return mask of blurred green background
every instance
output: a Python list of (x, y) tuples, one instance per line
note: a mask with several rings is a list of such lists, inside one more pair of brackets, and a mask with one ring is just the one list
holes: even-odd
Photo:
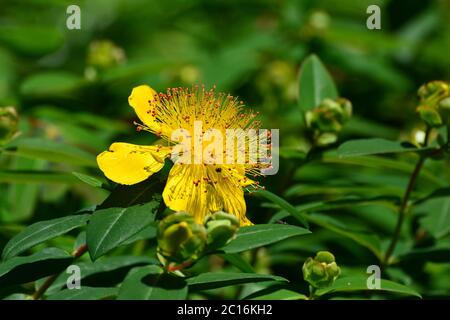
[[(281, 147), (302, 150), (304, 146), (301, 115), (297, 105), (298, 73), (302, 60), (310, 53), (317, 53), (333, 76), (341, 95), (352, 101), (355, 115), (342, 133), (341, 140), (360, 137), (379, 137), (414, 141), (414, 130), (423, 128), (415, 112), (417, 88), (426, 81), (450, 78), (450, 2), (445, 0), (426, 1), (370, 0), (275, 0), (181, 1), (101, 0), (91, 1), (37, 0), (2, 1), (0, 7), (0, 106), (15, 106), (20, 116), (20, 144), (7, 146), (0, 158), (0, 246), (30, 222), (62, 216), (99, 203), (105, 198), (106, 192), (83, 183), (72, 172), (102, 177), (95, 164), (95, 155), (106, 149), (114, 140), (147, 145), (157, 138), (147, 134), (136, 134), (132, 123), (137, 118), (126, 101), (134, 86), (145, 83), (161, 91), (173, 86), (190, 86), (194, 83), (215, 84), (219, 90), (236, 95), (261, 114), (264, 128), (280, 128)], [(269, 190), (286, 197), (296, 204), (319, 199), (335, 199), (355, 192), (355, 186), (371, 185), (370, 194), (401, 195), (408, 172), (357, 170), (350, 166), (338, 169), (329, 164), (321, 165), (313, 164), (298, 171), (291, 159), (282, 159), (280, 173), (263, 181)], [(304, 239), (293, 248), (284, 248), (286, 253), (271, 256), (273, 266), (283, 273), (298, 273), (299, 258), (292, 269), (279, 267), (290, 263), (293, 254), (303, 250), (305, 257), (316, 249), (327, 248), (348, 253), (342, 262), (352, 265), (356, 256), (359, 264), (370, 263), (374, 257), (343, 241), (337, 244), (334, 237), (323, 239), (319, 231), (314, 240)], [(388, 234), (396, 221), (392, 209), (367, 206), (357, 214), (359, 223), (376, 233)], [(256, 222), (267, 221), (274, 210), (249, 198), (249, 216)], [(372, 4), (381, 6), (382, 31), (366, 29), (367, 7)], [(68, 30), (66, 9), (71, 3), (81, 7), (81, 30)], [(355, 213), (349, 208), (341, 220), (356, 225)], [(424, 192), (431, 190), (427, 181), (419, 186)], [(384, 218), (374, 221), (375, 212)], [(21, 157), (12, 157), (7, 153), (18, 153)], [(441, 285), (448, 293), (449, 283)], [(430, 170), (441, 171), (431, 165)], [(40, 151), (32, 149), (38, 144)], [(12, 170), (22, 174), (11, 174)]]

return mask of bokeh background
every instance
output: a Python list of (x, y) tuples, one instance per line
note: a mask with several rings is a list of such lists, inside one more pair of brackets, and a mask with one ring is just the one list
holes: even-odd
[[(20, 116), (21, 138), (29, 139), (20, 157), (10, 156), (7, 150), (0, 154), (0, 248), (13, 235), (32, 222), (62, 216), (99, 203), (105, 198), (106, 192), (86, 185), (71, 173), (76, 172), (102, 177), (95, 164), (95, 155), (106, 149), (114, 140), (147, 145), (157, 139), (150, 134), (136, 133), (133, 121), (137, 119), (126, 101), (133, 87), (145, 83), (161, 91), (168, 87), (201, 83), (238, 96), (260, 114), (265, 128), (280, 128), (281, 146), (295, 150), (304, 150), (302, 118), (298, 106), (298, 73), (302, 60), (309, 54), (316, 53), (329, 70), (342, 96), (352, 101), (355, 115), (341, 134), (341, 140), (362, 137), (379, 137), (414, 141), (415, 130), (423, 129), (415, 112), (417, 88), (426, 81), (438, 79), (450, 80), (450, 1), (392, 0), (247, 0), (208, 1), (106, 0), (87, 1), (43, 0), (2, 1), (0, 5), (0, 106), (15, 106)], [(334, 199), (364, 191), (371, 195), (388, 194), (394, 196), (401, 195), (408, 172), (356, 168), (337, 164), (312, 164), (298, 170), (295, 160), (283, 158), (279, 175), (264, 180), (267, 188), (297, 204), (319, 199)], [(258, 257), (263, 269), (269, 266), (279, 274), (298, 278), (299, 262), (316, 250), (327, 249), (337, 252), (338, 260), (350, 266), (371, 264), (375, 257), (350, 241), (319, 232), (314, 237), (288, 244), (277, 251)], [(341, 222), (364, 227), (382, 235), (389, 235), (396, 219), (392, 207), (364, 206), (357, 214), (349, 208), (339, 218)], [(249, 215), (255, 222), (266, 222), (273, 213), (273, 208), (249, 197)], [(381, 6), (382, 31), (366, 29), (367, 7), (372, 4)], [(52, 161), (27, 156), (35, 144), (45, 149), (47, 143), (52, 151), (57, 144), (61, 153)], [(66, 9), (71, 3), (81, 7), (81, 30), (68, 30)], [(450, 291), (450, 278), (439, 282), (429, 294), (444, 295)], [(415, 283), (409, 274), (392, 274), (403, 282)], [(430, 266), (441, 273), (450, 268), (448, 264)], [(431, 164), (430, 170), (448, 176), (448, 172)], [(55, 175), (25, 175), (37, 171), (59, 173)], [(431, 183), (427, 180), (418, 186), (425, 192)], [(434, 280), (430, 274), (419, 274), (428, 279), (419, 286)], [(20, 170), (24, 175), (11, 175), (10, 170)], [(57, 240), (71, 244), (72, 239), (68, 237)]]

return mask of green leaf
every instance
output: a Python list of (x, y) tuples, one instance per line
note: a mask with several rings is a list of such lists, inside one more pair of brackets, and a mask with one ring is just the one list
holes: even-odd
[(0, 170), (0, 183), (27, 183), (50, 184), (72, 184), (77, 182), (78, 180), (71, 175), (63, 172), (42, 171), (38, 170)]
[[(396, 159), (389, 159), (384, 157), (376, 156), (343, 157), (339, 157), (335, 155), (327, 153), (322, 156), (322, 162), (326, 164), (344, 164), (350, 166), (358, 166), (372, 168), (379, 168), (397, 170), (405, 173), (409, 175), (414, 169), (414, 165), (410, 163), (404, 161), (400, 161)], [(418, 181), (422, 180), (436, 185), (441, 186), (445, 185), (445, 180), (435, 175), (429, 170), (426, 168), (422, 168), (420, 176)]]
[[(37, 184), (13, 184), (8, 186), (6, 194), (0, 192), (0, 197), (5, 197), (0, 202), (3, 207), (2, 209), (0, 205), (0, 220), (7, 222), (16, 222), (26, 220), (32, 216), (38, 199), (41, 186)], [(11, 164), (11, 168), (15, 170), (42, 170), (46, 165), (45, 161), (40, 160), (18, 157), (14, 157)]]
[(445, 187), (443, 188), (439, 188), (435, 190), (426, 196), (422, 198), (417, 200), (414, 202), (414, 206), (418, 206), (423, 203), (427, 201), (432, 199), (439, 198), (450, 197), (450, 187)]
[(343, 292), (362, 291), (372, 291), (376, 292), (380, 291), (389, 292), (407, 295), (415, 296), (421, 298), (420, 294), (414, 290), (404, 285), (400, 284), (394, 282), (389, 280), (381, 279), (380, 289), (368, 289), (367, 282), (369, 277), (359, 276), (352, 277), (347, 277), (341, 278), (336, 280), (334, 284), (328, 287), (320, 289), (316, 291), (316, 295), (321, 296), (326, 294)]
[(432, 198), (414, 207), (413, 212), (420, 214), (425, 214), (420, 220), (421, 226), (432, 234), (436, 238), (442, 238), (450, 233), (450, 197), (441, 197), (439, 198)]
[(94, 155), (70, 145), (46, 139), (38, 138), (20, 138), (22, 139), (17, 139), (8, 144), (4, 147), (5, 151), (12, 154), (30, 158), (47, 160), (53, 162), (58, 162), (82, 166), (97, 167)]
[(149, 266), (132, 269), (123, 282), (119, 290), (118, 300), (182, 300), (187, 298), (188, 288), (185, 279), (168, 273), (164, 273), (160, 267), (154, 266)]
[(252, 273), (243, 273), (221, 272), (207, 272), (187, 279), (190, 291), (195, 291), (206, 290), (224, 287), (234, 285), (249, 283), (262, 282), (267, 281), (288, 282), (288, 280), (282, 277), (271, 275), (267, 275)]
[(29, 282), (46, 276), (60, 272), (73, 262), (73, 257), (63, 250), (55, 248), (47, 248), (30, 256), (22, 257), (14, 257), (0, 264), (0, 287), (15, 284), (20, 284)]
[[(83, 285), (94, 286), (100, 285), (105, 286), (105, 283), (112, 286), (121, 281), (126, 274), (123, 273), (134, 267), (152, 264), (158, 264), (158, 260), (144, 256), (140, 257), (134, 256), (114, 256), (112, 257), (106, 257), (94, 262), (80, 262), (76, 264), (80, 269), (81, 281)], [(56, 279), (52, 285), (45, 292), (51, 295), (64, 288), (71, 274), (65, 273), (61, 273)], [(37, 287), (41, 286), (45, 279), (41, 279), (35, 283)]]
[(98, 300), (105, 299), (113, 297), (117, 295), (118, 289), (116, 288), (89, 287), (83, 286), (79, 289), (66, 289), (55, 294), (48, 296), (45, 300)]
[(362, 139), (347, 141), (340, 145), (337, 151), (339, 157), (353, 157), (370, 155), (377, 154), (397, 153), (408, 152), (416, 152), (425, 150), (429, 150), (431, 148), (418, 148), (412, 144), (405, 142), (392, 141), (379, 138), (373, 138), (369, 139)]
[(102, 209), (94, 212), (90, 218), (86, 233), (87, 243), (89, 249), (90, 257), (94, 260), (120, 245), (130, 238), (137, 234), (152, 222), (154, 221), (156, 213), (160, 203), (160, 197), (155, 197), (153, 201), (143, 205), (137, 205), (127, 208), (114, 208)]
[(258, 195), (263, 197), (277, 205), (282, 209), (286, 210), (289, 213), (293, 216), (297, 218), (297, 220), (301, 223), (307, 228), (309, 227), (305, 215), (298, 210), (292, 205), (285, 200), (278, 196), (273, 193), (266, 190), (259, 190), (252, 193), (257, 196), (259, 196)]
[(345, 126), (345, 133), (357, 136), (373, 137), (375, 131), (377, 136), (378, 137), (388, 139), (397, 139), (400, 133), (398, 129), (391, 127), (384, 123), (380, 122), (376, 122), (360, 116), (354, 114)]
[(243, 272), (250, 273), (255, 273), (255, 271), (251, 264), (244, 259), (240, 254), (236, 253), (230, 253), (228, 254), (223, 254), (222, 257), (227, 261), (237, 268)]
[(292, 290), (286, 289), (278, 289), (274, 290), (270, 287), (253, 293), (243, 299), (244, 300), (305, 300), (309, 299), (305, 295)]
[(258, 225), (241, 227), (238, 232), (236, 238), (223, 248), (224, 253), (235, 253), (244, 251), (267, 245), (292, 237), (312, 233), (308, 230), (297, 226), (280, 224), (260, 224)]
[(331, 217), (321, 214), (312, 214), (308, 216), (309, 221), (314, 224), (320, 226), (344, 237), (351, 239), (357, 243), (370, 250), (377, 258), (381, 260), (383, 255), (381, 251), (381, 244), (379, 239), (376, 235), (363, 231), (352, 230), (350, 229), (339, 221)]
[(162, 193), (165, 182), (161, 178), (161, 172), (152, 175), (151, 179), (142, 182), (131, 186), (125, 185), (117, 185), (110, 194), (98, 208), (102, 209), (114, 207), (127, 207), (138, 204), (143, 204), (152, 201), (155, 196)]
[(157, 226), (158, 222), (155, 221), (146, 227), (136, 234), (125, 241), (122, 245), (127, 245), (143, 239), (151, 239), (156, 238), (157, 234)]
[(78, 127), (89, 128), (96, 128), (100, 133), (115, 134), (124, 133), (128, 132), (128, 125), (118, 119), (116, 120), (101, 115), (79, 110), (75, 113), (71, 110), (66, 110), (53, 106), (43, 105), (34, 107), (31, 114), (35, 117), (57, 124), (65, 123), (64, 124), (70, 123)]
[(96, 178), (82, 173), (76, 172), (72, 172), (73, 175), (83, 182), (89, 185), (97, 188), (101, 188), (103, 186), (103, 182)]
[(279, 155), (281, 158), (290, 159), (296, 159), (299, 161), (306, 160), (307, 158), (307, 153), (301, 150), (299, 150), (295, 148), (284, 147), (280, 147), (279, 150)]
[(15, 74), (16, 65), (13, 59), (12, 55), (9, 51), (2, 47), (0, 50), (0, 70), (3, 70), (0, 74), (0, 104), (5, 105), (6, 100), (12, 95), (13, 89), (15, 86), (16, 75)]
[(319, 58), (315, 55), (311, 55), (305, 59), (301, 68), (299, 76), (299, 99), (298, 103), (300, 108), (303, 113), (318, 106), (324, 99), (328, 98), (333, 99), (338, 97), (338, 92), (333, 80)]
[(78, 227), (85, 225), (90, 215), (88, 214), (81, 215), (73, 215), (40, 222), (35, 223), (29, 226), (23, 231), (12, 238), (6, 245), (3, 250), (2, 257), (3, 260), (9, 259), (38, 244), (63, 234)]
[(42, 73), (34, 74), (24, 80), (20, 88), (20, 92), (24, 95), (29, 96), (37, 96), (60, 95), (67, 94), (83, 85), (83, 79), (75, 75), (65, 72), (44, 72)]
[(19, 53), (31, 56), (38, 56), (50, 53), (58, 49), (63, 44), (64, 38), (60, 30), (53, 28), (45, 27), (38, 25), (31, 26), (3, 26), (0, 30), (0, 43), (3, 44)]

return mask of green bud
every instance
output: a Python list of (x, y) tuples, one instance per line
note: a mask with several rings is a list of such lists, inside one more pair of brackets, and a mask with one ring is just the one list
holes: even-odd
[(304, 279), (314, 288), (321, 288), (326, 287), (332, 284), (340, 274), (340, 267), (336, 264), (334, 256), (330, 252), (324, 251), (319, 251), (314, 258), (308, 258), (303, 265), (302, 270)]
[(417, 111), (419, 114), (422, 120), (429, 125), (429, 126), (434, 128), (442, 126), (443, 122), (441, 116), (438, 111), (434, 108), (426, 105), (422, 105), (422, 106), (417, 107)]
[(119, 47), (111, 41), (107, 40), (101, 40), (99, 41), (95, 41), (90, 44), (88, 54), (87, 60), (88, 64), (92, 66), (100, 69), (104, 69), (118, 65), (122, 63), (125, 59), (125, 55), (123, 49)]
[(446, 83), (442, 81), (432, 81), (427, 83), (426, 83), (421, 86), (418, 91), (418, 95), (421, 101), (424, 102), (437, 102), (442, 99), (448, 96), (450, 91), (449, 89), (449, 85)]
[(316, 136), (315, 140), (317, 145), (320, 146), (326, 146), (336, 142), (338, 138), (338, 135), (335, 133), (323, 133)]
[(196, 223), (192, 215), (184, 212), (180, 212), (169, 215), (160, 222), (158, 232), (158, 253), (168, 260), (180, 263), (190, 260), (196, 260), (202, 255), (206, 245), (207, 236), (204, 226)]
[(319, 146), (325, 146), (337, 141), (337, 135), (342, 129), (345, 123), (351, 118), (352, 112), (352, 105), (349, 100), (342, 98), (334, 99), (325, 99), (315, 108), (306, 112), (305, 115), (305, 120), (307, 128), (313, 131), (315, 144)]
[(344, 98), (339, 98), (336, 100), (338, 104), (339, 102), (341, 113), (340, 111), (342, 118), (341, 120), (344, 122), (346, 122), (351, 119), (352, 113), (352, 105), (350, 101)]
[(446, 97), (448, 98), (442, 99), (439, 103), (439, 108), (441, 109), (450, 110), (450, 97)]
[(327, 271), (329, 275), (333, 278), (337, 278), (338, 277), (340, 273), (340, 269), (335, 262), (332, 262), (328, 264)]
[(5, 144), (11, 140), (18, 131), (18, 120), (19, 122), (18, 114), (15, 108), (10, 106), (8, 107), (0, 107), (0, 145)]
[(442, 81), (432, 81), (427, 83), (426, 83), (419, 88), (418, 93), (421, 103), (421, 104), (417, 109), (423, 121), (425, 121), (430, 127), (439, 127), (450, 122), (450, 88), (448, 84)]
[(333, 254), (327, 251), (319, 251), (316, 255), (315, 260), (320, 262), (327, 263), (327, 264), (330, 263), (335, 262), (335, 258)]
[(438, 107), (439, 107), (440, 114), (442, 118), (444, 123), (448, 125), (449, 123), (450, 125), (450, 97), (449, 97), (442, 99), (439, 103)]
[(326, 277), (326, 272), (325, 265), (320, 263), (313, 263), (311, 266), (311, 274), (314, 279), (318, 281), (319, 281), (323, 278)]
[(205, 222), (205, 226), (207, 231), (207, 241), (208, 249), (211, 250), (216, 249), (222, 247), (228, 243), (234, 238), (236, 233), (239, 228), (239, 220), (233, 215), (220, 211), (208, 216)]
[(310, 129), (312, 129), (315, 125), (316, 120), (317, 122), (317, 113), (316, 113), (311, 110), (310, 110), (305, 113), (305, 117), (306, 127)]

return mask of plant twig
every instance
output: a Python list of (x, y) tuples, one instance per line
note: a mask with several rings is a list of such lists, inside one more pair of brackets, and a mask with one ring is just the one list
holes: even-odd
[[(405, 192), (402, 199), (400, 208), (399, 210), (397, 223), (394, 232), (393, 237), (384, 257), (383, 264), (386, 265), (389, 263), (389, 260), (395, 249), (399, 239), (404, 221), (406, 216), (409, 199), (415, 185), (420, 172), (427, 158), (428, 154), (421, 154), (419, 160), (416, 165), (411, 175)], [(424, 147), (428, 146), (429, 135), (430, 137), (431, 128), (427, 128), (424, 143)]]
[[(36, 290), (32, 296), (33, 300), (39, 300), (50, 286), (52, 285), (59, 275), (60, 274), (54, 274), (50, 276), (49, 276), (41, 286)], [(72, 255), (74, 259), (76, 259), (80, 257), (86, 252), (88, 248), (86, 244), (84, 244), (80, 246), (80, 247), (73, 251), (71, 255)]]
[(173, 272), (183, 270), (185, 268), (189, 267), (192, 263), (193, 262), (189, 260), (177, 265), (168, 265), (167, 268), (167, 272)]

